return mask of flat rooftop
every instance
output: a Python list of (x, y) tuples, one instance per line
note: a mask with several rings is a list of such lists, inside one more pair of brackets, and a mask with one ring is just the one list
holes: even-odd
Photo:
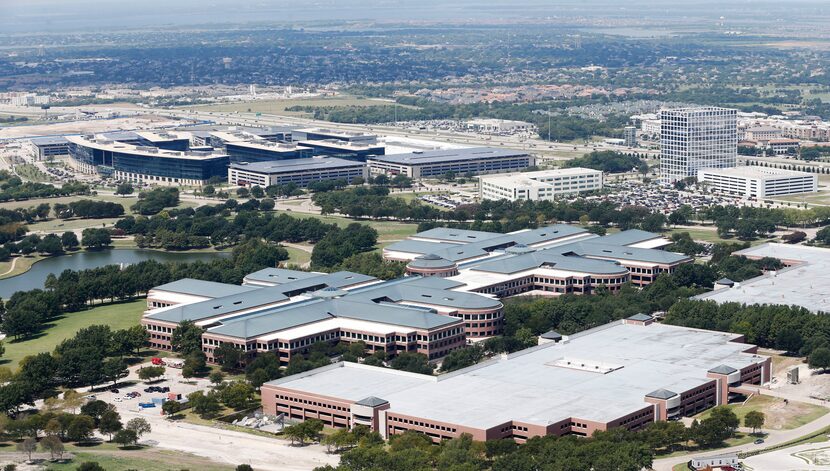
[(740, 177), (768, 180), (785, 177), (802, 177), (815, 176), (816, 174), (812, 173), (790, 170), (765, 167), (755, 166), (740, 166), (731, 168), (708, 168), (699, 170), (704, 172), (722, 175)]
[(483, 182), (499, 185), (512, 186), (524, 185), (525, 186), (546, 187), (551, 185), (551, 183), (539, 181), (541, 179), (569, 176), (592, 175), (602, 175), (601, 171), (585, 168), (576, 167), (572, 168), (567, 168), (529, 172), (521, 172), (505, 174), (483, 175), (478, 178)]
[(783, 304), (803, 307), (813, 312), (830, 313), (830, 249), (797, 245), (767, 243), (736, 252), (734, 254), (752, 257), (770, 257), (797, 264), (790, 267), (737, 283), (732, 288), (723, 288), (696, 296), (694, 299), (711, 300), (718, 303), (735, 302), (743, 304)]
[(322, 157), (294, 159), (276, 161), (257, 162), (243, 163), (232, 163), (230, 168), (260, 173), (271, 174), (290, 173), (302, 171), (308, 171), (361, 166), (366, 165), (362, 162), (351, 161), (343, 159)]
[(194, 160), (202, 160), (228, 158), (227, 154), (196, 151), (187, 152), (167, 150), (154, 147), (137, 146), (113, 140), (105, 139), (89, 138), (78, 136), (69, 136), (65, 139), (72, 143), (86, 147), (106, 151), (147, 157), (177, 159)]
[[(756, 355), (743, 353), (750, 345), (732, 342), (738, 335), (657, 324), (630, 326), (619, 321), (566, 338), (563, 342), (546, 344), (439, 377), (401, 373), (394, 370), (344, 363), (273, 381), (268, 384), (314, 394), (354, 401), (373, 395), (390, 402), (390, 412), (477, 428), (491, 428), (512, 420), (541, 425), (546, 425), (571, 418), (607, 422), (650, 406), (644, 400), (646, 395), (658, 389), (683, 392), (707, 382), (707, 370), (723, 364), (739, 370), (764, 359)], [(567, 361), (604, 365), (602, 373), (565, 365)]]
[(472, 147), (472, 148), (426, 151), (419, 151), (403, 154), (394, 154), (372, 157), (368, 160), (374, 161), (408, 165), (420, 165), (459, 161), (460, 160), (469, 160), (518, 157), (529, 155), (525, 151), (487, 147)]
[(67, 139), (62, 136), (48, 136), (44, 137), (31, 138), (33, 139), (29, 140), (36, 146), (59, 145), (67, 144)]
[(357, 142), (340, 140), (338, 139), (325, 139), (321, 140), (307, 140), (298, 142), (300, 145), (308, 147), (318, 147), (343, 150), (346, 151), (369, 151), (383, 149), (385, 147), (381, 144), (370, 144), (359, 141)]

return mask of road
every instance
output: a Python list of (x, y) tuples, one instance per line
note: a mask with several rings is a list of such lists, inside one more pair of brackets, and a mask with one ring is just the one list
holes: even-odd
[[(830, 426), (830, 414), (826, 414), (814, 421), (797, 428), (789, 430), (775, 431), (770, 431), (763, 444), (757, 444), (752, 443), (738, 446), (713, 450), (705, 452), (693, 453), (686, 455), (660, 459), (654, 461), (653, 468), (656, 471), (670, 471), (674, 465), (687, 461), (692, 457), (705, 457), (758, 450), (793, 440)], [(775, 468), (753, 468), (757, 470), (768, 469), (777, 469)], [(825, 467), (822, 469), (829, 469)]]

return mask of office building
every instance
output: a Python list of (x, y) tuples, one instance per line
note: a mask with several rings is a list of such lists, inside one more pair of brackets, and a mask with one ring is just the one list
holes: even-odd
[(343, 362), (265, 383), (261, 389), (263, 412), (272, 415), (283, 414), (290, 420), (317, 419), (332, 427), (350, 428), (363, 424), (387, 438), (410, 430), (426, 434), (435, 442), (468, 434), (480, 441), (508, 438), (521, 443), (534, 436), (590, 435), (595, 431), (619, 427), (638, 431), (652, 422), (691, 416), (708, 408), (741, 398), (771, 379), (771, 358), (755, 354), (758, 347), (744, 343), (741, 335), (659, 324), (646, 315), (640, 314), (573, 335), (440, 376), (425, 375)]
[(637, 128), (634, 126), (626, 126), (623, 133), (624, 145), (627, 147), (637, 147)]
[(37, 161), (50, 160), (56, 157), (65, 156), (69, 154), (68, 141), (63, 136), (51, 136), (49, 137), (45, 137), (33, 138), (29, 140), (29, 148), (32, 155)]
[(173, 330), (183, 321), (189, 320), (206, 329), (202, 337), (203, 350), (209, 361), (214, 361), (214, 349), (227, 342), (246, 352), (242, 363), (262, 353), (275, 351), (284, 367), (294, 355), (306, 353), (315, 342), (365, 342), (370, 352), (382, 351), (392, 357), (403, 351), (422, 353), (430, 359), (437, 359), (466, 344), (466, 324), (475, 317), (476, 325), (488, 323), (491, 336), (501, 332), (503, 312), (500, 301), (483, 295), (450, 291), (455, 284), (435, 278), (412, 277), (384, 282), (361, 274), (346, 272), (326, 274), (269, 268), (247, 275), (242, 286), (185, 279), (152, 288), (147, 297), (148, 308), (141, 322), (149, 332), (151, 348), (169, 350)]
[(785, 304), (803, 307), (815, 313), (830, 313), (830, 249), (800, 245), (766, 243), (733, 253), (756, 261), (765, 257), (775, 258), (783, 262), (785, 268), (766, 273), (758, 277), (740, 282), (722, 283), (720, 289), (699, 295), (696, 299), (714, 301), (718, 303), (736, 302), (742, 304)]
[(267, 141), (261, 139), (254, 141), (241, 140), (232, 142), (226, 142), (223, 147), (230, 157), (231, 163), (241, 163), (270, 162), (293, 159), (303, 159), (312, 157), (313, 153), (312, 149), (292, 143), (279, 143)]
[(81, 172), (91, 174), (95, 173), (124, 181), (170, 185), (203, 185), (210, 177), (226, 177), (229, 160), (227, 155), (213, 152), (173, 151), (151, 147), (130, 145), (122, 142), (88, 136), (67, 136), (71, 165)]
[(356, 177), (367, 179), (367, 168), (365, 163), (328, 157), (314, 157), (309, 158), (250, 163), (231, 163), (228, 172), (228, 180), (230, 185), (258, 185), (264, 187), (271, 185), (281, 185), (292, 183), (305, 188), (311, 182), (342, 179), (351, 184)]
[(698, 171), (698, 181), (705, 184), (712, 192), (727, 195), (738, 196), (744, 198), (759, 199), (818, 191), (818, 178), (816, 174), (804, 172), (757, 166), (743, 166), (724, 169), (702, 169)]
[(138, 131), (134, 133), (139, 137), (135, 145), (152, 147), (156, 147), (160, 149), (179, 151), (183, 152), (189, 150), (190, 144), (190, 135), (185, 133), (163, 132)]
[(453, 290), (505, 297), (519, 295), (557, 296), (570, 293), (581, 294), (592, 294), (598, 289), (605, 289), (615, 292), (628, 282), (638, 286), (646, 286), (662, 273), (671, 273), (680, 265), (693, 262), (692, 258), (681, 254), (659, 250), (671, 242), (657, 234), (636, 230), (630, 230), (607, 236), (599, 237), (581, 228), (567, 225), (555, 225), (547, 227), (502, 234), (457, 229), (437, 228), (418, 233), (402, 241), (390, 244), (383, 249), (383, 258), (408, 262), (407, 273), (440, 277), (457, 284)]
[(664, 110), (660, 112), (661, 129), (660, 138), (661, 145), (660, 162), (661, 180), (665, 183), (671, 183), (689, 177), (696, 177), (698, 170), (708, 168), (728, 168), (736, 166), (737, 154), (737, 135), (736, 110), (714, 107), (701, 107)]
[(782, 130), (778, 128), (770, 126), (756, 126), (748, 128), (744, 132), (744, 138), (748, 140), (761, 140), (768, 141), (774, 139), (778, 139), (782, 137)]
[(535, 158), (523, 151), (485, 147), (477, 147), (447, 150), (420, 151), (404, 154), (398, 154), (372, 157), (367, 160), (370, 174), (402, 175), (415, 179), (440, 177), (449, 172), (459, 175), (470, 173), (476, 175), (494, 173), (514, 172), (535, 165)]
[(350, 142), (356, 144), (373, 145), (377, 143), (377, 135), (368, 133), (339, 130), (324, 128), (307, 128), (303, 129), (296, 129), (291, 133), (294, 141), (326, 140), (343, 141)]
[(603, 175), (601, 171), (582, 168), (565, 168), (533, 172), (514, 173), (503, 175), (494, 175), (480, 176), (479, 195), (481, 199), (498, 200), (504, 199), (512, 201), (525, 200), (537, 201), (542, 200), (551, 200), (563, 195), (570, 195), (600, 190), (603, 186)]
[(299, 141), (299, 145), (305, 147), (310, 148), (315, 155), (321, 155), (335, 157), (352, 160), (364, 161), (368, 158), (374, 156), (380, 156), (385, 154), (385, 148), (383, 145), (368, 143), (361, 141), (347, 141), (332, 139), (325, 139), (323, 140), (309, 140)]

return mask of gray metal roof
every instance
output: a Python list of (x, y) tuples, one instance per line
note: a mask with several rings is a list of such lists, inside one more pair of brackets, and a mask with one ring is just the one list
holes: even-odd
[(732, 367), (728, 366), (724, 364), (722, 364), (718, 366), (707, 371), (710, 373), (721, 374), (728, 375), (737, 372), (738, 370)]
[(297, 270), (292, 270), (277, 268), (266, 268), (249, 274), (244, 277), (244, 281), (258, 281), (276, 284), (282, 284), (299, 280), (317, 277), (323, 274), (314, 272), (308, 272)]
[(649, 315), (643, 313), (639, 313), (628, 317), (627, 320), (642, 321), (648, 321), (653, 320), (653, 317)]
[(312, 157), (308, 158), (291, 159), (272, 161), (241, 163), (231, 163), (230, 167), (241, 170), (262, 173), (271, 175), (284, 173), (288, 173), (326, 169), (350, 167), (363, 167), (366, 163), (330, 157)]
[(564, 337), (561, 334), (553, 330), (544, 333), (540, 335), (541, 338), (549, 340), (560, 340)]
[(616, 274), (624, 274), (629, 271), (617, 263), (610, 261), (586, 259), (585, 258), (564, 256), (553, 250), (540, 250), (540, 251), (479, 263), (472, 267), (473, 270), (506, 274), (515, 273), (544, 266), (569, 271), (611, 275)]
[(450, 228), (440, 227), (431, 229), (418, 233), (414, 236), (419, 238), (434, 239), (451, 242), (468, 243), (491, 239), (502, 236), (502, 234), (489, 232)]
[(386, 400), (378, 398), (374, 396), (370, 396), (356, 402), (355, 404), (360, 405), (371, 407), (376, 407), (389, 403)]
[(153, 290), (159, 290), (192, 295), (212, 298), (216, 298), (244, 293), (261, 288), (252, 286), (241, 286), (223, 283), (193, 279), (189, 278), (184, 278), (179, 280), (154, 287)]
[(379, 285), (378, 289), (374, 289), (350, 295), (348, 299), (375, 300), (386, 298), (394, 302), (410, 302), (436, 305), (454, 308), (481, 309), (498, 309), (503, 305), (499, 300), (478, 294), (459, 291), (451, 291), (440, 288), (430, 288), (423, 285), (404, 283), (399, 283), (391, 286)]
[(463, 160), (470, 160), (492, 158), (504, 158), (524, 156), (528, 155), (526, 151), (488, 147), (474, 147), (472, 148), (466, 148), (445, 150), (423, 151), (401, 154), (395, 154), (371, 157), (370, 160), (408, 165), (419, 165), (452, 162)]
[(465, 284), (462, 282), (439, 277), (425, 277), (413, 276), (411, 277), (407, 277), (405, 281), (408, 286), (418, 286), (420, 287), (437, 289), (448, 290), (459, 287)]
[(407, 264), (408, 267), (415, 268), (429, 269), (448, 268), (456, 266), (456, 263), (443, 258), (435, 254), (426, 254), (428, 255), (418, 256)]
[(648, 397), (659, 399), (669, 399), (673, 397), (677, 396), (677, 393), (664, 389), (659, 389), (645, 395)]
[(691, 260), (691, 258), (683, 254), (654, 249), (635, 248), (604, 243), (604, 238), (597, 238), (556, 247), (557, 252), (564, 254), (572, 253), (580, 256), (591, 257), (598, 257), (651, 263), (672, 264)]
[(735, 282), (732, 280), (728, 278), (724, 277), (716, 281), (715, 283), (720, 285), (729, 286), (729, 287), (734, 286)]
[(602, 237), (603, 243), (617, 245), (626, 246), (662, 237), (660, 234), (645, 231), (638, 229), (630, 229)]
[(67, 144), (68, 142), (65, 137), (61, 136), (47, 136), (43, 137), (36, 137), (29, 140), (35, 145), (38, 146), (54, 145)]

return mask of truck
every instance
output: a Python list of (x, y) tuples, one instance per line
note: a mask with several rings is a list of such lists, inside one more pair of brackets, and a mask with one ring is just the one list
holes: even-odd
[(158, 357), (153, 357), (151, 360), (152, 365), (160, 366), (164, 366), (165, 365), (165, 361)]
[(172, 368), (183, 368), (184, 364), (185, 363), (181, 360), (167, 360), (166, 365)]

